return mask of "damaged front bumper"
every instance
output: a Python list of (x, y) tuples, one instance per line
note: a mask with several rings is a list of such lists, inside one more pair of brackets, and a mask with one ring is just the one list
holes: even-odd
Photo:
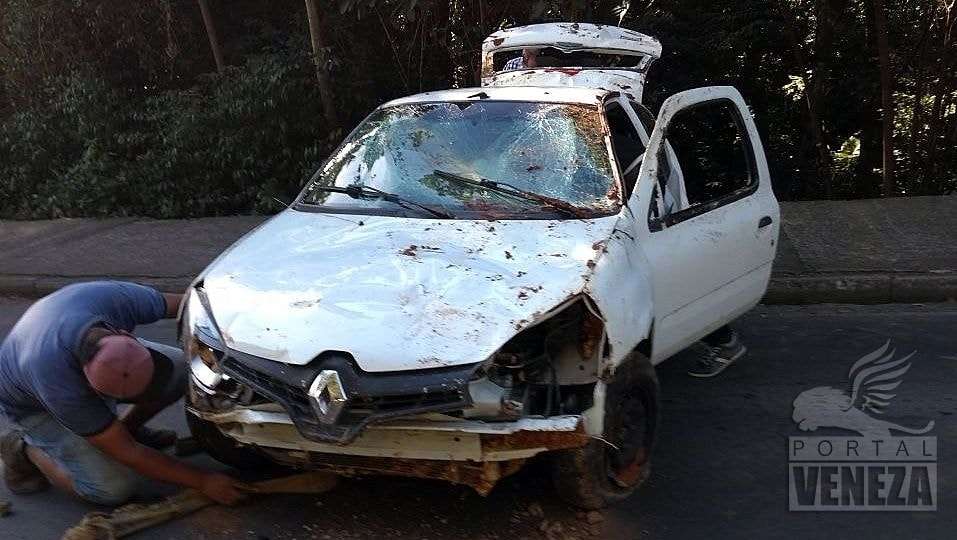
[(524, 418), (509, 422), (486, 422), (462, 419), (440, 414), (429, 414), (370, 425), (349, 444), (324, 443), (303, 438), (287, 413), (277, 406), (268, 404), (257, 408), (239, 407), (223, 412), (204, 411), (188, 406), (190, 413), (216, 425), (223, 434), (246, 446), (254, 447), (278, 462), (298, 468), (331, 470), (345, 475), (374, 473), (438, 479), (471, 486), (482, 495), (487, 494), (498, 480), (520, 469), (526, 459), (543, 452), (584, 446), (589, 440), (582, 417), (576, 415), (556, 416), (545, 418)]

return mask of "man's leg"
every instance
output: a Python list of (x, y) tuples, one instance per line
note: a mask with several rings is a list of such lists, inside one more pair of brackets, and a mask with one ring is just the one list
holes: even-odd
[(132, 470), (114, 461), (94, 447), (84, 438), (73, 433), (62, 426), (50, 415), (41, 413), (22, 420), (23, 438), (27, 445), (26, 451), (29, 458), (53, 484), (95, 504), (118, 505), (127, 501), (133, 495), (139, 478)]
[(747, 349), (741, 342), (736, 332), (728, 325), (724, 325), (702, 339), (701, 356), (695, 366), (688, 372), (691, 376), (701, 378), (709, 378), (717, 375), (746, 353)]

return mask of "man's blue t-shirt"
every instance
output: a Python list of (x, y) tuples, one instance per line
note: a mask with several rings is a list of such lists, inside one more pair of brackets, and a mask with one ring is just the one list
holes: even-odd
[(166, 310), (165, 300), (161, 293), (152, 288), (136, 284), (112, 281), (103, 281), (69, 285), (39, 300), (24, 313), (0, 346), (0, 409), (14, 421), (45, 410), (67, 428), (80, 436), (90, 436), (101, 432), (111, 424), (115, 417), (110, 405), (92, 389), (85, 377), (78, 358), (79, 349), (87, 332), (93, 325), (105, 323), (118, 329), (132, 331), (136, 325), (152, 323), (164, 317)]

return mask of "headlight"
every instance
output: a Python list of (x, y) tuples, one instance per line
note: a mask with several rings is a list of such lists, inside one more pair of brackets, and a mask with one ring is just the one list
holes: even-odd
[(219, 362), (222, 352), (216, 349), (221, 348), (222, 339), (200, 298), (201, 293), (194, 289), (189, 291), (181, 318), (180, 325), (180, 337), (182, 346), (188, 357), (192, 374), (197, 381), (207, 388), (213, 389), (222, 381), (224, 376), (221, 371)]

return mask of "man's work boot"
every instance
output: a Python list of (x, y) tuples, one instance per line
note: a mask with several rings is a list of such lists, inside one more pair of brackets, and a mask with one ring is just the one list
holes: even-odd
[(11, 430), (0, 435), (0, 457), (3, 463), (3, 478), (9, 490), (16, 494), (27, 494), (41, 491), (49, 487), (49, 482), (37, 467), (28, 458), (26, 452), (26, 445), (20, 432)]
[(160, 450), (176, 444), (177, 436), (175, 431), (162, 429), (153, 429), (144, 425), (141, 426), (132, 434), (134, 439), (139, 443), (154, 449)]

